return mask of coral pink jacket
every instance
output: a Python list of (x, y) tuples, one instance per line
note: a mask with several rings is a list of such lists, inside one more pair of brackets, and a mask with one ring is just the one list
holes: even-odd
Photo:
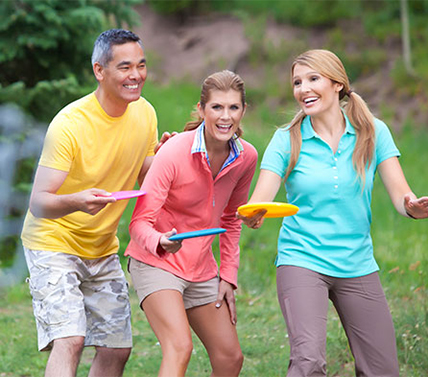
[(212, 251), (211, 245), (215, 236), (200, 237), (183, 240), (182, 247), (176, 254), (166, 253), (159, 245), (161, 235), (174, 227), (178, 233), (216, 227), (226, 228), (227, 232), (220, 235), (220, 278), (237, 287), (237, 272), (239, 265), (239, 241), (241, 229), (241, 222), (235, 215), (237, 208), (248, 201), (249, 188), (257, 162), (257, 152), (253, 146), (241, 139), (243, 149), (235, 161), (226, 167), (213, 180), (211, 171), (204, 152), (191, 153), (196, 131), (188, 131), (180, 134), (172, 138), (159, 150), (141, 188), (148, 193), (137, 200), (129, 228), (131, 239), (125, 254), (147, 264), (166, 270), (183, 279), (194, 282), (206, 281), (218, 275), (218, 267)]

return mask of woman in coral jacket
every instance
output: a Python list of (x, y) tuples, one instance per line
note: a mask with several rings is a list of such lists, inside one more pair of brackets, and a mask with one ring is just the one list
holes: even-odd
[[(203, 83), (200, 101), (197, 106), (199, 119), (186, 124), (185, 131), (169, 140), (159, 151), (142, 187), (148, 194), (138, 199), (130, 225), (131, 240), (125, 254), (130, 256), (129, 270), (142, 308), (161, 346), (163, 357), (158, 376), (184, 376), (193, 348), (190, 326), (206, 347), (212, 367), (212, 376), (238, 376), (242, 366), (243, 358), (236, 331), (236, 312), (234, 290), (237, 286), (237, 272), (239, 264), (239, 240), (242, 222), (235, 215), (238, 206), (246, 203), (257, 160), (257, 152), (253, 146), (240, 138), (241, 132), (240, 123), (246, 109), (244, 82), (239, 76), (228, 70), (211, 74)], [(198, 237), (179, 241), (168, 240), (173, 234), (216, 227), (226, 228), (226, 232), (220, 235), (220, 270), (213, 255), (211, 245), (215, 236)]]

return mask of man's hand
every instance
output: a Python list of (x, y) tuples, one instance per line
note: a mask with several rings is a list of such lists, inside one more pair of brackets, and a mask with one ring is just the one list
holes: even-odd
[(101, 189), (93, 188), (74, 193), (57, 195), (57, 192), (69, 173), (60, 170), (39, 166), (37, 169), (30, 200), (30, 211), (36, 217), (53, 219), (62, 217), (77, 211), (82, 211), (91, 215), (95, 215), (105, 207), (108, 203), (112, 203), (116, 201), (109, 192)]
[(155, 147), (154, 150), (155, 153), (157, 153), (161, 146), (168, 140), (172, 137), (178, 134), (178, 133), (174, 131), (170, 134), (169, 132), (165, 132), (163, 133), (159, 142)]
[(94, 188), (79, 192), (74, 195), (77, 202), (79, 210), (91, 215), (95, 215), (103, 209), (107, 204), (116, 202), (116, 198), (112, 197), (110, 193), (104, 190)]

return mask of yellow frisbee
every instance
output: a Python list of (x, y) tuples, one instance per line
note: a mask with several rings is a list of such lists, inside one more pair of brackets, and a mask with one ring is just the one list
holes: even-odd
[(259, 202), (257, 203), (252, 203), (246, 204), (241, 206), (237, 208), (239, 214), (246, 217), (251, 217), (255, 214), (261, 210), (267, 210), (266, 214), (262, 217), (268, 218), (283, 217), (290, 216), (296, 214), (300, 209), (296, 206), (288, 203), (276, 202)]

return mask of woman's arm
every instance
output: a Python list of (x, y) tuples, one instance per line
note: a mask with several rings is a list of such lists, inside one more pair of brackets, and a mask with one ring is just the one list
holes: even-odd
[(397, 157), (393, 157), (388, 159), (387, 159), (378, 165), (378, 170), (383, 183), (388, 193), (395, 208), (401, 215), (417, 219), (428, 218), (428, 198), (426, 196), (419, 198), (412, 192), (407, 182)]
[(273, 201), (281, 185), (282, 178), (277, 174), (269, 170), (261, 169), (256, 186), (250, 198), (249, 203), (260, 202), (269, 202)]
[(138, 198), (133, 213), (129, 227), (130, 234), (133, 241), (138, 244), (141, 248), (149, 251), (156, 256), (165, 256), (165, 252), (174, 253), (178, 251), (181, 247), (181, 241), (171, 241), (167, 238), (176, 233), (175, 228), (165, 233), (158, 232), (154, 227), (157, 218), (165, 202), (169, 192), (174, 173), (174, 169), (172, 165), (168, 153), (160, 153), (154, 158), (152, 157), (153, 162), (148, 170), (143, 182), (142, 189), (147, 192), (146, 196)]
[(220, 253), (220, 278), (226, 281), (236, 289), (240, 254), (239, 243), (242, 227), (242, 222), (236, 216), (236, 212), (238, 207), (246, 203), (248, 199), (251, 182), (257, 165), (257, 151), (249, 145), (246, 149), (245, 159), (241, 168), (241, 176), (234, 186), (227, 203), (220, 218), (219, 226), (227, 230), (227, 232), (220, 235), (219, 239)]
[[(265, 202), (270, 202), (274, 200), (278, 191), (281, 185), (282, 178), (277, 174), (269, 170), (261, 169), (256, 186), (250, 199), (248, 203)], [(249, 227), (255, 229), (259, 228), (263, 223), (263, 217), (267, 210), (263, 210), (258, 212), (252, 217), (246, 217), (238, 214), (237, 216)]]

